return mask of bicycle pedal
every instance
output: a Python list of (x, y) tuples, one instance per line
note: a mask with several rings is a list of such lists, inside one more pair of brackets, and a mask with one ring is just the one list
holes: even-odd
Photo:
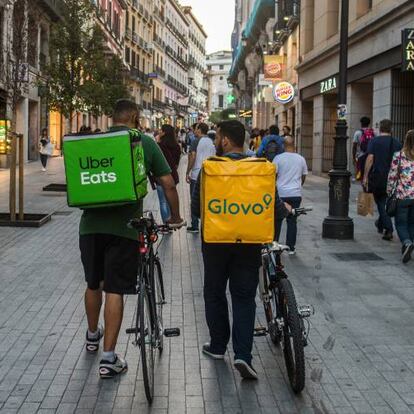
[(254, 336), (256, 337), (267, 336), (268, 332), (266, 328), (264, 327), (259, 327), (254, 329)]
[(139, 330), (138, 328), (128, 328), (130, 329), (126, 329), (126, 334), (138, 334)]
[(180, 329), (178, 328), (167, 328), (169, 329), (164, 329), (164, 331), (163, 333), (165, 337), (175, 337), (180, 336)]

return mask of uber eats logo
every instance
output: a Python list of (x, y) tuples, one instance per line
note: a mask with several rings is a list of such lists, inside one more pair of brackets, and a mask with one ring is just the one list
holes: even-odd
[[(93, 173), (90, 171), (80, 172), (81, 185), (93, 185), (105, 183), (115, 183), (117, 180), (117, 176), (115, 172), (108, 172), (102, 171), (98, 173)], [(90, 156), (83, 158), (79, 158), (79, 162), (81, 170), (94, 170), (96, 169), (112, 167), (115, 157), (108, 158), (96, 159)]]
[(245, 215), (252, 214), (257, 215), (261, 215), (265, 210), (269, 209), (273, 199), (272, 195), (268, 194), (264, 194), (262, 203), (242, 203), (232, 202), (226, 199), (213, 199), (209, 201), (208, 206), (208, 210), (213, 214), (218, 214), (216, 215), (224, 214), (237, 215), (241, 214)]

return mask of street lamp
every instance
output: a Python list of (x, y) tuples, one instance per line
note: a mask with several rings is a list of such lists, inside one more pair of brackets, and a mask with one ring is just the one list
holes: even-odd
[(354, 236), (354, 225), (353, 221), (349, 216), (350, 180), (351, 174), (347, 168), (348, 164), (347, 147), (348, 138), (347, 133), (346, 109), (340, 114), (340, 108), (346, 108), (347, 98), (347, 77), (348, 55), (348, 38), (349, 0), (342, 0), (341, 9), (340, 55), (338, 109), (338, 117), (336, 125), (336, 131), (333, 160), (333, 167), (329, 174), (330, 179), (329, 186), (329, 215), (325, 219), (323, 223), (323, 228), (322, 237), (330, 239), (352, 240)]

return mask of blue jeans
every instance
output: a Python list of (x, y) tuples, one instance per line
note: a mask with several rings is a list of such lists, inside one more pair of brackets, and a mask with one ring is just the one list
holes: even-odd
[(377, 205), (379, 215), (378, 224), (378, 229), (381, 230), (385, 230), (392, 233), (393, 231), (393, 224), (391, 219), (386, 212), (386, 207), (385, 209), (387, 197), (386, 194), (375, 194), (374, 192), (374, 199)]
[[(198, 217), (191, 214), (191, 227), (194, 229), (198, 229), (199, 227), (199, 221)], [(190, 183), (190, 201), (192, 198), (193, 194), (195, 186), (196, 186), (197, 180), (192, 180), (191, 178)]]
[(396, 229), (399, 237), (403, 245), (407, 244), (414, 243), (414, 199), (407, 199), (405, 200), (399, 200), (395, 220)]
[(165, 193), (162, 187), (157, 185), (157, 192), (159, 200), (161, 217), (164, 224), (166, 224), (169, 219), (170, 219), (171, 215), (171, 213), (169, 205), (167, 200), (165, 196)]
[[(286, 219), (287, 224), (286, 241), (286, 245), (289, 246), (291, 251), (295, 250), (296, 241), (297, 237), (297, 217), (289, 215)], [(287, 203), (293, 207), (291, 208), (299, 208), (301, 204), (302, 198), (300, 197), (293, 197), (285, 198), (281, 197), (282, 201)], [(276, 240), (279, 241), (283, 220), (277, 219), (276, 228)]]

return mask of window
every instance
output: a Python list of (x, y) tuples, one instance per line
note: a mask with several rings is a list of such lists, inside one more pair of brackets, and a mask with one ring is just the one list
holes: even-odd
[(222, 95), (220, 95), (218, 96), (219, 100), (219, 108), (223, 108), (224, 102), (224, 96)]
[(134, 67), (136, 66), (136, 54), (133, 50), (132, 52), (131, 61), (131, 66)]
[(224, 65), (219, 65), (219, 70), (223, 70), (224, 69)]
[(130, 55), (131, 53), (130, 48), (126, 47), (125, 52), (125, 60), (128, 65), (130, 62)]
[(224, 80), (223, 79), (223, 76), (220, 76), (220, 81)]

